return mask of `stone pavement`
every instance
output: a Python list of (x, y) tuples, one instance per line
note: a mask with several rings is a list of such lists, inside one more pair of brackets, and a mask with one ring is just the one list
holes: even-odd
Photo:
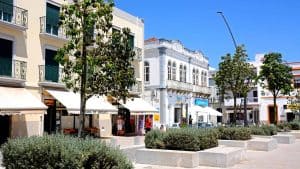
[[(267, 152), (261, 151), (252, 151), (248, 150), (247, 155), (248, 159), (245, 161), (232, 167), (227, 168), (230, 169), (300, 169), (300, 140), (298, 139), (295, 144), (278, 144), (278, 148), (272, 151)], [(171, 167), (159, 166), (140, 164), (135, 164), (135, 168), (138, 169), (182, 169), (184, 168), (176, 167)], [(211, 167), (200, 166), (195, 168), (193, 169), (219, 169), (221, 168)]]

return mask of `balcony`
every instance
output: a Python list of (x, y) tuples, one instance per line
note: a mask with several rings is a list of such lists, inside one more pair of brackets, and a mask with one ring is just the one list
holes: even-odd
[[(247, 100), (247, 105), (257, 105), (258, 103), (258, 97), (248, 97)], [(234, 101), (233, 98), (229, 98), (231, 99), (225, 99), (224, 101), (224, 105), (227, 106), (232, 106), (234, 105)], [(237, 106), (244, 105), (244, 99), (242, 98), (237, 98), (236, 100), (236, 104)]]
[(0, 58), (0, 84), (12, 86), (25, 86), (26, 76), (27, 63), (23, 61), (8, 59), (4, 58)]
[(11, 4), (10, 4), (3, 2), (0, 1), (0, 22), (12, 28), (23, 31), (27, 29), (28, 21), (28, 11), (24, 9), (18, 7)]
[(63, 70), (62, 68), (58, 66), (44, 65), (39, 65), (39, 84), (40, 86), (49, 87), (65, 88), (65, 84), (63, 83), (62, 82), (63, 74)]
[(183, 82), (172, 80), (167, 80), (167, 87), (168, 89), (172, 89), (184, 91), (193, 91), (193, 85), (189, 83)]
[(46, 38), (48, 37), (49, 38), (56, 39), (67, 40), (65, 29), (62, 27), (54, 26), (46, 23), (47, 17), (45, 16), (42, 17), (40, 17), (40, 35)]
[(134, 60), (140, 61), (138, 62), (142, 61), (142, 49), (137, 47), (134, 47), (134, 48), (135, 55)]
[(138, 95), (142, 93), (142, 82), (141, 81), (137, 81), (135, 85), (134, 85), (129, 89), (129, 93)]
[(210, 95), (212, 91), (211, 92), (211, 88), (203, 86), (195, 85), (193, 85), (193, 92), (195, 93), (199, 93), (207, 95)]

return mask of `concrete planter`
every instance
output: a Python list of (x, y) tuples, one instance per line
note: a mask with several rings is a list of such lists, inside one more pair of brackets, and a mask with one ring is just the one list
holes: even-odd
[(145, 164), (156, 165), (167, 166), (178, 167), (193, 168), (198, 166), (199, 164), (199, 152), (189, 151), (179, 151), (173, 150), (153, 149), (147, 149), (143, 148), (145, 149), (140, 149), (136, 150), (136, 163)]
[(270, 138), (272, 139), (268, 138), (255, 138), (248, 141), (247, 149), (249, 150), (264, 151), (269, 151), (273, 150), (277, 148), (277, 140)]
[(300, 139), (300, 130), (293, 130), (290, 132), (288, 133), (292, 135), (295, 136), (296, 139)]
[(272, 139), (272, 136), (260, 135), (251, 135), (252, 138), (261, 138)]
[(247, 139), (246, 141), (238, 140), (218, 140), (218, 144), (222, 146), (234, 147), (238, 147), (245, 148), (246, 150), (247, 146)]
[(277, 140), (278, 143), (283, 144), (291, 144), (295, 143), (296, 139), (297, 138), (293, 135), (289, 134), (281, 134), (277, 135), (274, 135), (273, 138)]
[(132, 145), (134, 146), (124, 147), (120, 148), (120, 149), (128, 158), (129, 159), (133, 162), (137, 161), (136, 160), (136, 152), (137, 150), (145, 148), (145, 146), (143, 145)]
[(199, 165), (217, 167), (229, 167), (241, 162), (242, 161), (246, 159), (246, 152), (244, 148), (234, 147), (215, 147), (217, 148), (213, 148), (202, 151), (199, 151)]

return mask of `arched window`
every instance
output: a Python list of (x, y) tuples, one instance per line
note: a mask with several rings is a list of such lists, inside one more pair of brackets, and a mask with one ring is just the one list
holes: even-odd
[(204, 71), (201, 71), (201, 86), (204, 86)]
[(193, 82), (194, 86), (196, 83), (196, 70), (193, 68), (192, 74)]
[(179, 71), (179, 81), (183, 82), (181, 81), (185, 80), (183, 78), (183, 66), (184, 65), (180, 64)]
[(150, 66), (149, 62), (145, 61), (144, 64), (144, 82), (149, 83), (150, 79)]
[(173, 62), (172, 67), (172, 80), (176, 80), (176, 64), (177, 63)]
[(183, 81), (186, 82), (187, 82), (187, 74), (186, 76), (187, 72), (187, 69), (185, 65), (183, 68)]
[(204, 72), (204, 82), (203, 86), (205, 86), (206, 88), (207, 84), (207, 72)]
[(168, 61), (168, 80), (171, 80), (171, 74), (172, 76), (171, 71), (172, 73), (171, 61)]
[(195, 84), (198, 85), (199, 85), (199, 70), (197, 68), (196, 73), (195, 79), (196, 77)]

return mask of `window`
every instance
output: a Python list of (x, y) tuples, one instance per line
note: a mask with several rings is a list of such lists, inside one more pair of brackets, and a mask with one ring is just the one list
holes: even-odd
[(144, 81), (149, 83), (150, 79), (150, 67), (149, 62), (145, 61), (147, 62), (144, 62)]
[(12, 74), (12, 59), (13, 53), (12, 55), (13, 49), (13, 41), (8, 40), (4, 39), (0, 39), (0, 75), (9, 76), (13, 75)]
[(205, 82), (204, 84), (204, 71), (201, 71), (201, 86), (204, 86)]
[(192, 72), (193, 83), (195, 86), (196, 82), (196, 70), (194, 68)]
[(197, 68), (195, 77), (196, 79), (195, 84), (198, 85), (199, 85), (199, 70)]
[(168, 61), (168, 80), (171, 80), (171, 61)]
[(186, 72), (187, 74), (187, 69), (185, 65), (183, 68), (183, 81), (186, 82), (187, 82), (187, 77)]
[(176, 69), (176, 64), (177, 63), (173, 62), (172, 67), (172, 80), (176, 80), (176, 71), (177, 67)]
[(253, 97), (258, 97), (258, 95), (257, 91), (253, 91)]
[(59, 16), (60, 8), (56, 6), (49, 3), (47, 3), (46, 14), (46, 32), (50, 34), (57, 35), (58, 35), (58, 30)]
[(205, 86), (206, 88), (207, 84), (207, 72), (204, 72), (204, 82), (203, 86)]
[(300, 77), (295, 77), (294, 82), (294, 88), (300, 88)]
[(13, 13), (13, 0), (1, 0), (0, 3), (0, 16), (1, 20), (8, 21), (6, 22), (10, 22), (12, 21)]
[(133, 35), (129, 35), (129, 44), (132, 50), (133, 48), (134, 50), (134, 36)]
[(47, 49), (45, 51), (45, 80), (47, 81), (58, 82), (59, 78), (59, 66), (58, 62), (54, 61), (56, 60), (54, 59), (57, 53), (58, 52), (53, 50)]
[(183, 66), (184, 65), (180, 64), (179, 71), (179, 81), (181, 81), (182, 82), (184, 77), (183, 76)]

